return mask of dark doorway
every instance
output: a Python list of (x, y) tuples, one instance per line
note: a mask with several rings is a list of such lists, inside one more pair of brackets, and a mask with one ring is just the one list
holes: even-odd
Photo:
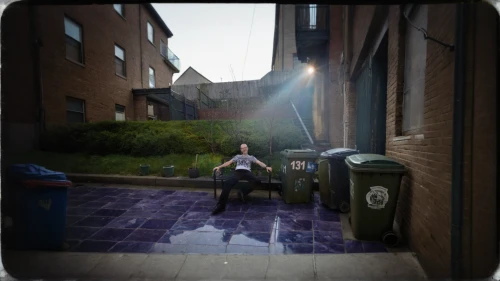
[(360, 153), (368, 153), (385, 154), (386, 138), (386, 108), (387, 86), (387, 71), (388, 67), (387, 56), (387, 33), (386, 33), (373, 57), (369, 57), (365, 65), (358, 76), (355, 82), (357, 99), (356, 106), (357, 117), (356, 124), (356, 146)]

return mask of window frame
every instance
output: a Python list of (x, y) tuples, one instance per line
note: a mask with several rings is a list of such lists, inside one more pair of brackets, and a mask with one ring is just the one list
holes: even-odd
[[(71, 17), (65, 14), (64, 15), (63, 20), (65, 49), (65, 58), (70, 61), (79, 65), (83, 66), (85, 65), (84, 44), (84, 34), (83, 25), (82, 25)], [(82, 61), (76, 61), (72, 58), (68, 57), (67, 52), (68, 44), (68, 40), (71, 40), (80, 44), (80, 60)], [(76, 40), (66, 33), (66, 20), (72, 23), (79, 28), (80, 32), (80, 41)]]
[[(68, 112), (77, 113), (82, 114), (82, 123), (75, 123), (77, 124), (81, 124), (86, 123), (86, 105), (85, 100), (77, 98), (72, 97), (70, 96), (66, 96), (66, 120), (67, 124), (76, 124), (68, 122)], [(68, 109), (68, 101), (70, 101), (71, 100), (81, 102), (82, 106), (82, 112)]]
[[(152, 44), (154, 45), (154, 36), (155, 34), (153, 25), (149, 22), (151, 21), (147, 21), (147, 33), (146, 31), (148, 41)], [(149, 35), (149, 28), (151, 28), (152, 37), (150, 40)]]
[[(119, 104), (115, 104), (115, 121), (126, 121), (126, 107)], [(123, 115), (124, 119), (122, 120), (118, 120), (117, 117), (117, 113), (123, 113)], [(122, 110), (121, 112), (118, 110)]]
[[(155, 69), (153, 67), (149, 66), (148, 73), (149, 88), (156, 88), (156, 84)], [(152, 76), (153, 78), (153, 86), (151, 86), (151, 69), (153, 74)]]
[[(113, 8), (117, 14), (121, 16), (121, 17), (125, 19), (125, 14), (126, 16), (125, 9), (125, 5), (123, 4), (115, 3), (117, 4), (113, 4)], [(120, 5), (121, 7), (121, 13), (117, 11), (116, 6), (116, 5)]]
[[(120, 46), (121, 45), (115, 43), (114, 46), (115, 54), (114, 52), (115, 64), (115, 74), (120, 77), (125, 78), (127, 78), (127, 71), (126, 54), (126, 50)], [(123, 63), (123, 75), (116, 72), (116, 59), (118, 59), (122, 61)], [(116, 52), (116, 48), (118, 48), (122, 50), (123, 52), (123, 60), (117, 56)]]
[[(403, 85), (403, 89), (401, 101), (401, 132), (402, 136), (408, 136), (422, 133), (425, 125), (425, 118), (424, 114), (425, 110), (425, 96), (426, 76), (428, 47), (427, 46), (427, 41), (422, 38), (421, 37), (420, 31), (415, 30), (405, 18), (405, 28), (403, 41), (404, 43), (404, 56)], [(409, 30), (413, 29), (414, 36), (420, 40), (423, 40), (423, 46), (425, 46), (425, 50), (414, 48), (421, 52), (425, 52), (425, 58), (423, 61), (424, 65), (423, 70), (423, 77), (413, 78), (413, 82), (406, 76), (411, 75), (407, 71), (407, 66), (409, 62), (414, 63), (419, 60), (416, 58), (408, 59), (409, 53), (409, 48), (411, 44), (407, 44), (410, 39)], [(413, 23), (417, 14), (422, 8), (426, 9), (425, 26), (418, 26), (427, 30), (428, 24), (428, 5), (415, 5), (407, 5), (403, 10), (404, 12)], [(410, 93), (411, 88), (420, 87), (422, 91), (418, 93), (421, 95), (421, 105), (417, 109), (417, 114), (420, 113), (419, 121), (419, 125), (413, 125), (412, 121), (415, 117), (412, 116), (412, 112), (416, 108), (408, 104), (405, 100), (409, 99), (410, 103), (414, 102), (416, 93)], [(413, 85), (408, 88), (408, 84)], [(407, 83), (408, 80), (412, 83)], [(417, 86), (419, 82), (421, 85)]]

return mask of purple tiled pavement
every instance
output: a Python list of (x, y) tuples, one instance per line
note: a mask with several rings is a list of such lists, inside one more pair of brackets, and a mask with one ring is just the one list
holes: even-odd
[(243, 203), (236, 199), (230, 200), (224, 213), (214, 216), (209, 213), (216, 202), (212, 197), (212, 193), (202, 192), (108, 188), (92, 188), (82, 186), (69, 189), (66, 239), (71, 251), (82, 252), (158, 253), (184, 253), (217, 254), (224, 253), (264, 255), (273, 254), (323, 254), (383, 252), (387, 251), (382, 243), (344, 240), (340, 218), (337, 212), (328, 209), (320, 204), (316, 194), (314, 203), (306, 204), (288, 204), (276, 199), (253, 198), (247, 203)]

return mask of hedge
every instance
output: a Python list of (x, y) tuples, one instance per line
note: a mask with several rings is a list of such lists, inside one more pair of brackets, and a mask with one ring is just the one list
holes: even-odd
[[(143, 157), (150, 156), (158, 156), (172, 154), (203, 154), (215, 152), (225, 155), (233, 155), (239, 153), (239, 145), (243, 142), (247, 143), (251, 154), (258, 156), (269, 156), (269, 147), (268, 134), (264, 121), (257, 121), (245, 120), (238, 124), (233, 121), (219, 121), (213, 122), (205, 120), (196, 120), (194, 121), (171, 121), (167, 122), (155, 121), (139, 122), (135, 121), (119, 122), (111, 121), (65, 126), (49, 129), (42, 135), (41, 142), (42, 150), (63, 153), (83, 153), (93, 155), (107, 155), (111, 154), (137, 156)], [(291, 120), (280, 120), (273, 123), (272, 151), (276, 152), (286, 149), (299, 148), (304, 139), (300, 131)], [(235, 134), (227, 127), (234, 127), (239, 128), (240, 134)], [(213, 152), (210, 139), (213, 139)], [(209, 138), (212, 132), (214, 138)]]

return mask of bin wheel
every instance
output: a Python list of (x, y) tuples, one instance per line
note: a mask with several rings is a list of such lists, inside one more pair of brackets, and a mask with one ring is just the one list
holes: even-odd
[(385, 233), (384, 233), (382, 237), (382, 240), (384, 244), (388, 247), (396, 247), (399, 243), (399, 238), (393, 231), (389, 231)]
[(350, 211), (350, 207), (349, 203), (342, 201), (339, 206), (339, 210), (343, 213), (348, 213)]

